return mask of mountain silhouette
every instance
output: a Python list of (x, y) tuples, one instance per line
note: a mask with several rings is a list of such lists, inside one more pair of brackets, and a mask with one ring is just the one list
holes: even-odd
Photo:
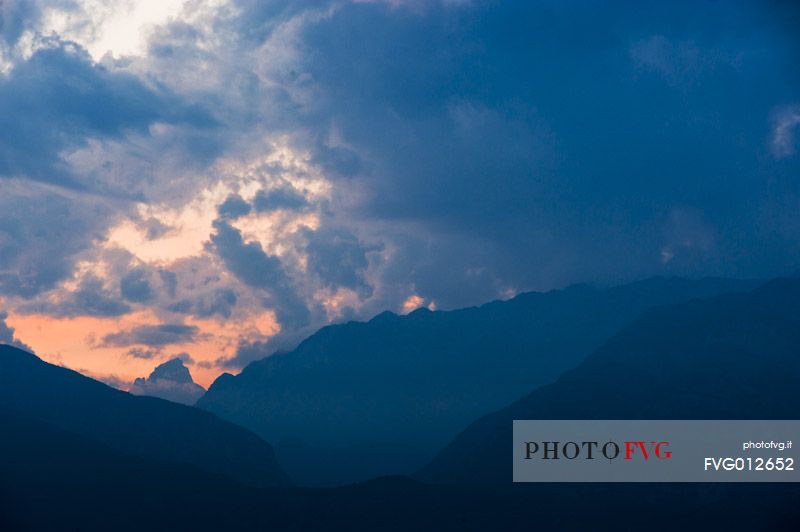
[(367, 323), (353, 322), (323, 328), (290, 352), (277, 354), (248, 365), (238, 376), (221, 375), (196, 405), (254, 431), (275, 445), (279, 461), (297, 483), (308, 485), (336, 485), (386, 474), (411, 473), (426, 464), (446, 443), (478, 417), (510, 403), (537, 386), (551, 382), (566, 370), (574, 366), (647, 307), (752, 288), (756, 282), (720, 279), (691, 280), (658, 278), (603, 290), (584, 285), (543, 293), (525, 293), (507, 301), (497, 301), (478, 307), (445, 312), (420, 309), (402, 317), (385, 311)]
[(800, 279), (778, 279), (747, 293), (729, 294), (650, 309), (598, 349), (580, 365), (552, 384), (541, 387), (507, 407), (480, 419), (460, 434), (419, 474), (420, 478), (435, 482), (502, 485), (512, 482), (512, 419), (796, 419), (800, 413), (800, 397), (797, 392), (800, 384)]
[[(264, 453), (248, 452), (239, 442), (242, 431), (197, 410), (153, 398), (131, 396), (7, 346), (0, 349), (0, 530), (399, 530), (673, 530), (678, 529), (797, 530), (799, 494), (797, 485), (773, 484), (567, 484), (511, 484), (509, 460), (510, 420), (516, 416), (545, 418), (672, 417), (796, 417), (800, 322), (800, 281), (778, 280), (745, 294), (734, 294), (649, 309), (556, 383), (544, 386), (512, 406), (521, 410), (493, 427), (480, 420), (480, 445), (461, 447), (461, 453), (445, 461), (436, 485), (401, 477), (384, 477), (352, 485), (329, 489), (271, 486), (240, 474), (245, 466), (256, 470), (263, 465)], [(181, 453), (159, 449), (157, 443), (135, 435), (151, 424), (154, 434), (183, 449)], [(210, 454), (239, 461), (208, 468)], [(127, 427), (127, 445), (119, 445), (120, 426)], [(225, 444), (211, 449), (211, 431)], [(200, 430), (198, 424), (217, 423), (215, 431)], [(459, 467), (466, 469), (467, 480), (453, 471)], [(193, 421), (175, 421), (190, 412)], [(493, 447), (497, 434), (503, 446)], [(502, 474), (492, 475), (488, 463)]]
[(175, 358), (156, 366), (147, 379), (139, 378), (135, 379), (129, 391), (135, 395), (144, 395), (156, 397), (183, 404), (192, 405), (205, 393), (205, 389), (194, 382), (189, 371), (181, 359)]
[(403, 477), (386, 477), (340, 488), (257, 487), (186, 464), (161, 461), (123, 453), (90, 439), (37, 420), (24, 418), (0, 409), (0, 457), (0, 530), (158, 531), (201, 530), (417, 531), (642, 530), (654, 531), (682, 529), (765, 530), (798, 530), (797, 493), (783, 485), (709, 486), (619, 484), (615, 485), (514, 485), (498, 488), (428, 485)]
[(289, 479), (277, 464), (272, 447), (254, 434), (201, 410), (150, 397), (139, 397), (117, 390), (65, 368), (49, 364), (29, 353), (7, 345), (0, 345), (0, 411), (31, 422), (39, 422), (93, 441), (114, 451), (148, 460), (182, 463), (216, 474), (228, 476), (244, 483), (260, 486), (285, 485)]
[(0, 443), (0, 530), (181, 530), (193, 519), (199, 527), (204, 519), (212, 519), (218, 505), (227, 498), (234, 499), (248, 492), (248, 487), (227, 476), (215, 474), (191, 464), (153, 459), (142, 455), (123, 452), (92, 439), (36, 419), (24, 417), (0, 407), (0, 426), (3, 432)]

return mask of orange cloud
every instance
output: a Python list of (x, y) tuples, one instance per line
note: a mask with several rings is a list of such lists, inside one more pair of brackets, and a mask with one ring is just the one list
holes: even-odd
[(402, 306), (402, 313), (408, 313), (423, 305), (424, 300), (421, 296), (414, 294), (405, 300)]

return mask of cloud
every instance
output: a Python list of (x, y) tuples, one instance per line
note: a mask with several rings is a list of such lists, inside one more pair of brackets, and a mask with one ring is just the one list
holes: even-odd
[(314, 158), (314, 162), (324, 169), (327, 174), (339, 178), (356, 177), (366, 169), (366, 165), (359, 155), (353, 150), (339, 146), (332, 146), (323, 142), (318, 142), (315, 147)]
[(7, 344), (32, 353), (33, 349), (16, 337), (14, 328), (9, 326), (6, 321), (8, 317), (8, 313), (5, 311), (0, 311), (0, 343)]
[(799, 123), (800, 125), (800, 105), (783, 106), (775, 111), (773, 117), (773, 129), (771, 143), (772, 151), (776, 158), (786, 158), (794, 155), (796, 148), (796, 130)]
[(76, 371), (92, 378), (119, 390), (127, 391), (130, 385), (130, 382), (114, 374), (99, 374), (85, 368), (77, 368)]
[(231, 271), (246, 284), (252, 287), (267, 288), (287, 283), (280, 261), (277, 257), (267, 255), (258, 242), (244, 242), (240, 231), (224, 221), (216, 220), (214, 224), (215, 233), (211, 235), (211, 241), (213, 248)]
[(225, 219), (230, 219), (232, 220), (249, 214), (251, 207), (241, 196), (233, 194), (228, 196), (224, 202), (218, 207), (219, 216)]
[(65, 290), (60, 293), (60, 297), (54, 301), (49, 299), (37, 300), (22, 306), (26, 312), (37, 312), (59, 317), (92, 316), (105, 317), (114, 317), (126, 314), (132, 310), (130, 306), (115, 294), (105, 287), (103, 280), (91, 274), (86, 274), (79, 282), (74, 290)]
[[(204, 328), (226, 327), (227, 349), (213, 355), (235, 365), (287, 346), (331, 320), (365, 318), (384, 310), (434, 302), (441, 308), (468, 306), (528, 289), (546, 289), (581, 281), (614, 282), (656, 274), (767, 276), (796, 270), (800, 160), (796, 155), (799, 43), (789, 4), (669, 5), (645, 2), (614, 10), (603, 4), (496, 2), (306, 2), (270, 3), (237, 0), (231, 3), (185, 2), (179, 17), (159, 16), (145, 32), (137, 9), (117, 5), (97, 14), (80, 2), (57, 3), (58, 17), (41, 18), (39, 2), (2, 2), (0, 39), (0, 110), (7, 126), (0, 133), (0, 295), (14, 314), (35, 311), (55, 316), (121, 316), (134, 310), (150, 312), (167, 324), (200, 317)], [(128, 12), (135, 14), (123, 36), (107, 32)], [(231, 338), (241, 335), (240, 355), (234, 355)]]
[(657, 73), (671, 85), (675, 87), (692, 83), (702, 72), (705, 66), (702, 62), (712, 60), (708, 56), (704, 56), (695, 44), (691, 41), (686, 41), (675, 43), (661, 35), (655, 35), (633, 44), (630, 49), (630, 56), (639, 67)]
[(0, 178), (0, 262), (0, 294), (20, 296), (29, 298), (55, 287), (59, 282), (71, 276), (75, 259), (78, 253), (89, 247), (100, 234), (99, 229), (109, 220), (111, 213), (109, 207), (90, 198), (78, 198), (20, 183), (3, 183)]
[(0, 38), (7, 45), (13, 46), (18, 40), (25, 30), (34, 25), (38, 22), (41, 13), (40, 2), (33, 0), (28, 1), (22, 0), (9, 0), (0, 3)]
[(165, 288), (167, 294), (172, 298), (176, 297), (177, 287), (177, 274), (173, 272), (167, 270), (159, 270), (159, 275)]
[(268, 304), (274, 305), (280, 324), (292, 327), (304, 326), (308, 321), (309, 315), (308, 309), (295, 290), (291, 279), (286, 273), (279, 258), (266, 254), (258, 242), (245, 242), (239, 230), (222, 220), (218, 220), (213, 223), (215, 231), (211, 236), (211, 247), (221, 259), (225, 265), (237, 278), (250, 287), (262, 289), (268, 292)]
[(209, 294), (205, 294), (198, 299), (195, 305), (195, 315), (199, 317), (209, 317), (214, 315), (218, 315), (225, 318), (230, 318), (233, 307), (237, 304), (238, 298), (235, 291), (229, 288), (222, 288), (215, 290)]
[(193, 300), (183, 299), (168, 307), (171, 311), (184, 314), (191, 314), (200, 318), (206, 318), (217, 315), (223, 318), (230, 318), (238, 299), (236, 292), (230, 288), (219, 288), (206, 293), (201, 294)]
[(159, 352), (158, 350), (148, 349), (144, 349), (137, 347), (135, 347), (128, 350), (125, 354), (126, 356), (138, 359), (148, 360), (158, 356)]
[[(297, 67), (314, 86), (316, 126), (304, 145), (323, 161), (325, 147), (342, 146), (359, 159), (358, 170), (346, 177), (335, 173), (333, 210), (345, 209), (365, 227), (380, 227), (382, 239), (392, 242), (393, 260), (408, 260), (396, 279), (383, 278), (381, 283), (434, 288), (438, 293), (423, 292), (446, 308), (491, 296), (477, 283), (464, 284), (461, 291), (444, 289), (448, 279), (467, 280), (474, 271), (484, 271), (496, 297), (506, 289), (546, 288), (580, 280), (634, 278), (658, 273), (737, 275), (784, 271), (800, 258), (789, 241), (769, 236), (778, 218), (764, 219), (765, 201), (780, 210), (783, 200), (765, 198), (761, 185), (777, 181), (793, 199), (799, 196), (788, 169), (780, 169), (759, 155), (764, 146), (765, 122), (776, 102), (796, 99), (800, 86), (791, 71), (799, 49), (777, 6), (738, 5), (731, 11), (712, 4), (701, 5), (699, 14), (648, 3), (612, 11), (605, 6), (520, 4), (511, 2), (428, 9), (422, 15), (373, 4), (343, 4), (332, 13), (300, 24)], [(717, 229), (714, 248), (681, 261), (660, 262), (662, 221), (672, 209), (686, 206), (703, 212), (708, 225)], [(763, 248), (769, 239), (769, 258), (751, 251)], [(738, 30), (743, 23), (752, 29), (745, 38)], [(712, 29), (707, 20), (724, 20)], [(788, 237), (790, 226), (778, 231)]]
[(369, 263), (367, 257), (368, 251), (379, 251), (381, 248), (371, 248), (362, 245), (357, 236), (345, 229), (325, 227), (316, 231), (306, 231), (305, 236), (308, 242), (306, 247), (308, 268), (310, 272), (317, 274), (326, 285), (333, 287), (341, 286), (355, 290), (364, 298), (370, 297), (373, 289), (367, 282), (364, 276)]
[(148, 302), (153, 296), (153, 292), (146, 271), (141, 268), (134, 268), (120, 279), (120, 288), (122, 297), (130, 302), (143, 303)]
[(130, 307), (112, 295), (106, 290), (103, 287), (102, 281), (95, 277), (91, 276), (86, 276), (82, 281), (76, 291), (71, 294), (71, 300), (63, 308), (62, 313), (77, 315), (106, 316), (118, 316), (126, 313), (130, 311)]
[(295, 210), (308, 206), (308, 203), (304, 195), (289, 184), (285, 184), (268, 190), (259, 190), (256, 195), (253, 203), (254, 207), (257, 212), (269, 212), (280, 209)]
[(238, 345), (234, 356), (226, 358), (221, 358), (216, 361), (216, 365), (225, 368), (240, 368), (245, 366), (251, 362), (262, 359), (275, 353), (277, 349), (270, 342), (256, 341), (251, 342), (245, 341), (241, 341)]
[(193, 343), (200, 333), (199, 327), (181, 324), (162, 324), (160, 325), (141, 325), (128, 330), (106, 335), (102, 338), (101, 345), (105, 347), (126, 347), (136, 345), (142, 345), (157, 348), (173, 344)]
[(214, 120), (203, 110), (184, 105), (176, 96), (165, 92), (157, 93), (132, 74), (110, 70), (94, 63), (79, 45), (51, 38), (27, 60), (17, 64), (9, 74), (0, 80), (0, 113), (5, 119), (5, 125), (0, 132), (0, 177), (23, 177), (77, 189), (91, 188), (106, 193), (125, 194), (124, 190), (110, 190), (108, 184), (96, 181), (90, 176), (76, 174), (62, 157), (64, 153), (85, 146), (89, 138), (122, 139), (130, 133), (147, 134), (149, 127), (156, 122), (192, 124), (196, 126), (210, 126)]
[[(0, 136), (0, 245), (0, 293), (30, 299), (55, 288), (62, 281), (72, 276), (78, 255), (99, 244), (109, 223), (115, 218), (133, 214), (128, 198), (142, 198), (142, 185), (151, 175), (122, 176), (116, 169), (130, 161), (130, 152), (147, 145), (151, 132), (168, 126), (207, 131), (214, 123), (209, 114), (166, 90), (149, 86), (134, 74), (94, 63), (80, 46), (54, 37), (42, 38), (33, 33), (34, 47), (31, 57), (16, 56), (13, 68), (0, 78), (0, 110), (5, 120)], [(126, 311), (122, 305), (112, 305), (109, 299), (89, 303), (91, 315), (117, 315)], [(3, 4), (4, 23), (20, 13), (19, 3)], [(151, 238), (164, 229), (151, 224), (149, 231)], [(121, 148), (132, 136), (136, 137), (136, 147)], [(34, 27), (38, 18), (19, 23), (26, 28)], [(85, 290), (73, 299), (93, 297)], [(38, 10), (24, 10), (30, 17), (38, 17)], [(101, 160), (88, 160), (94, 156), (106, 156)]]
[(185, 364), (194, 365), (196, 364), (196, 362), (190, 354), (186, 352), (182, 352), (177, 354), (176, 354), (172, 357), (178, 359), (185, 363)]
[(146, 233), (148, 239), (153, 240), (161, 237), (170, 231), (170, 227), (166, 225), (158, 219), (151, 217), (143, 222), (143, 228), (145, 229)]
[(425, 300), (417, 295), (412, 295), (405, 301), (403, 303), (401, 310), (404, 314), (410, 313), (423, 305)]
[(696, 210), (683, 208), (675, 208), (669, 214), (665, 224), (664, 233), (665, 244), (661, 252), (662, 260), (666, 263), (672, 261), (691, 261), (694, 257), (713, 254), (715, 246), (715, 230), (705, 221), (703, 213)]

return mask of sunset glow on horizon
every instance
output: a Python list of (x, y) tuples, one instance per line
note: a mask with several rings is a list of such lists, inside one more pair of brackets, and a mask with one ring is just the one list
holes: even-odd
[[(51, 363), (73, 369), (123, 389), (138, 377), (147, 376), (156, 364), (187, 353), (191, 358), (185, 362), (197, 383), (207, 388), (222, 371), (237, 371), (223, 366), (221, 360), (234, 357), (239, 340), (268, 339), (280, 330), (272, 312), (265, 312), (244, 323), (240, 322), (221, 323), (211, 320), (187, 320), (187, 325), (197, 327), (202, 333), (190, 341), (184, 342), (177, 341), (157, 348), (140, 343), (122, 347), (104, 344), (103, 337), (144, 325), (157, 325), (162, 322), (149, 312), (141, 312), (119, 318), (101, 318), (89, 317), (57, 318), (41, 315), (9, 315), (6, 321), (10, 326), (15, 328), (19, 338), (30, 338), (28, 343), (40, 357)], [(150, 356), (145, 357), (128, 355), (132, 349)]]

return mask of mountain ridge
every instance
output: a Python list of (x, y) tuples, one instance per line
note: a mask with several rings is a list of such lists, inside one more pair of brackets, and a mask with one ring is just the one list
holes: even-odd
[(734, 293), (651, 308), (593, 352), (582, 364), (564, 374), (555, 382), (538, 388), (506, 407), (478, 419), (449, 443), (416, 476), (421, 479), (433, 482), (500, 485), (511, 480), (511, 422), (515, 419), (795, 419), (800, 412), (796, 390), (800, 377), (800, 278), (771, 280), (747, 293)]
[(23, 418), (39, 421), (93, 440), (118, 451), (145, 458), (190, 464), (206, 471), (229, 476), (239, 481), (255, 485), (286, 485), (290, 482), (277, 463), (271, 446), (249, 431), (201, 410), (156, 398), (135, 396), (108, 386), (74, 371), (47, 363), (32, 354), (7, 345), (0, 345), (0, 409)]
[(617, 287), (597, 288), (583, 284), (546, 292), (522, 293), (507, 301), (495, 301), (471, 308), (443, 311), (418, 310), (403, 316), (384, 311), (366, 322), (349, 322), (321, 328), (291, 351), (276, 354), (250, 364), (238, 376), (225, 375), (216, 380), (196, 405), (231, 421), (246, 426), (275, 444), (279, 459), (295, 481), (312, 485), (345, 484), (381, 475), (411, 473), (425, 463), (452, 438), (480, 416), (505, 405), (529, 392), (533, 387), (555, 380), (562, 372), (579, 363), (590, 352), (640, 312), (653, 305), (753, 288), (759, 281), (712, 278), (707, 279), (655, 278)]

